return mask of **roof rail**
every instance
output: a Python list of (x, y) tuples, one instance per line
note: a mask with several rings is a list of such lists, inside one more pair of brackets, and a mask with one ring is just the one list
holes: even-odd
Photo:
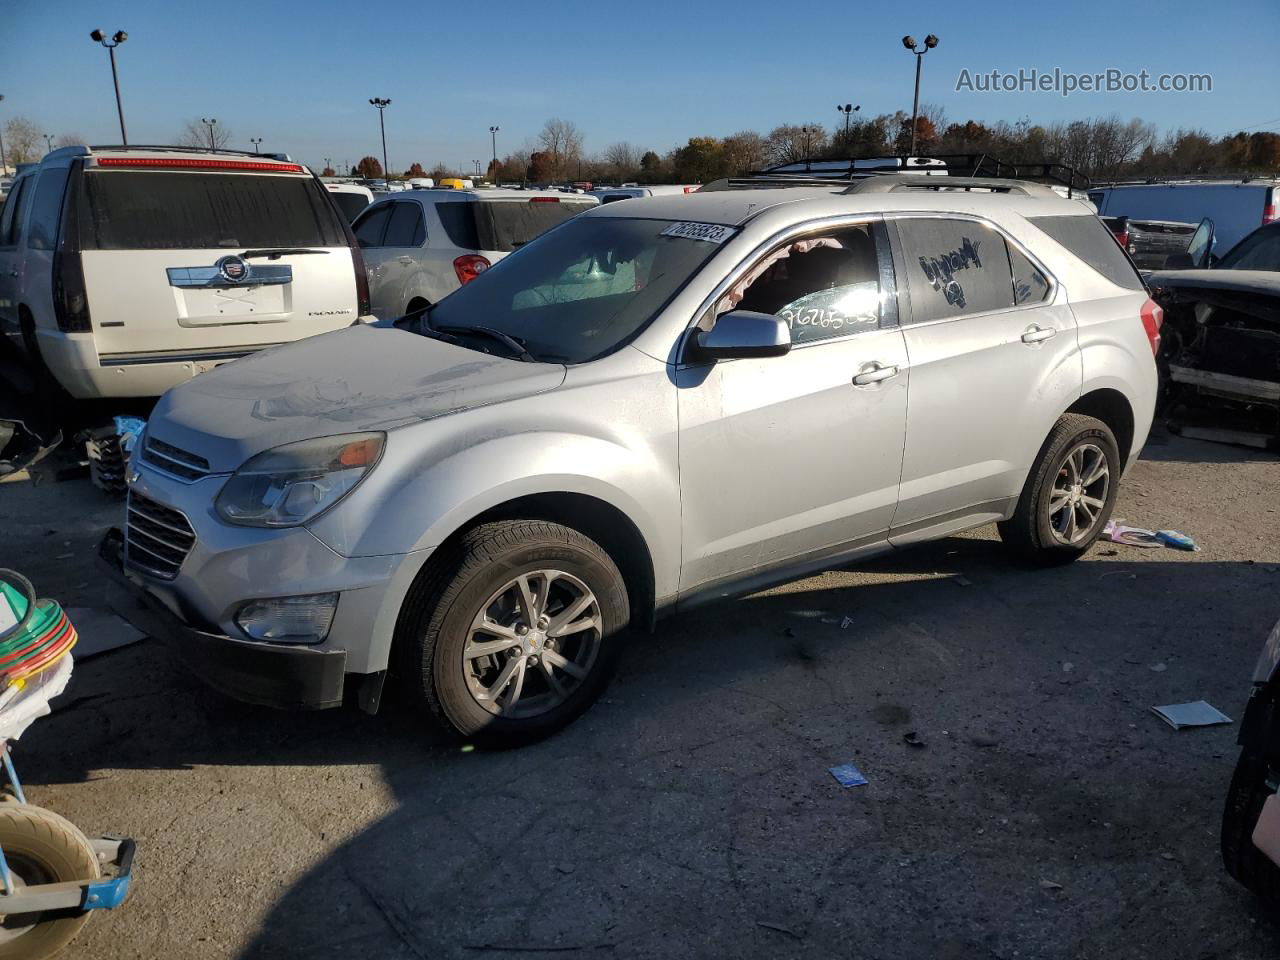
[(226, 154), (236, 156), (256, 157), (267, 160), (275, 160), (283, 162), (293, 162), (287, 153), (256, 153), (252, 151), (190, 146), (142, 144), (110, 144), (108, 145), (92, 145), (88, 147), (89, 152), (127, 150), (142, 150), (160, 152), (171, 152), (217, 154)]
[(953, 181), (959, 178), (1053, 183), (1066, 187), (1069, 196), (1075, 191), (1086, 191), (1090, 185), (1090, 179), (1067, 165), (1055, 163), (1013, 164), (983, 153), (968, 154), (900, 155), (834, 158), (808, 158), (777, 165), (740, 177), (728, 178), (703, 187), (702, 191), (745, 188), (800, 186), (824, 186), (839, 183), (855, 183), (882, 175), (934, 177)]
[(1097, 188), (1103, 188), (1119, 186), (1194, 184), (1206, 183), (1211, 184), (1223, 184), (1261, 182), (1280, 182), (1280, 175), (1270, 174), (1237, 174), (1235, 175), (1172, 175), (1168, 176), (1098, 181), (1092, 184)]
[(1046, 184), (1008, 178), (984, 177), (933, 176), (906, 174), (897, 174), (864, 179), (849, 186), (842, 191), (843, 195), (885, 193), (915, 190), (928, 190), (969, 192), (976, 190), (987, 192), (1059, 198), (1059, 194)]

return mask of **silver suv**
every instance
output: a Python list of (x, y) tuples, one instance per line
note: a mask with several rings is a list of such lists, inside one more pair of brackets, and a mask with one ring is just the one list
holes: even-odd
[(1071, 561), (1090, 548), (1112, 510), (1120, 477), (1140, 453), (1153, 415), (1160, 313), (1108, 230), (1085, 205), (1033, 184), (891, 175), (845, 185), (733, 190), (636, 200), (599, 207), (544, 234), (423, 314), (316, 337), (223, 366), (171, 391), (159, 403), (132, 460), (127, 530), (107, 541), (142, 604), (133, 616), (150, 633), (175, 639), (180, 656), (216, 687), (240, 699), (286, 706), (334, 707), (348, 694), (372, 711), (390, 669), (443, 725), (470, 739), (512, 743), (546, 735), (573, 720), (602, 692), (628, 626), (651, 627), (658, 616), (995, 521), (1013, 552), (1036, 565)]

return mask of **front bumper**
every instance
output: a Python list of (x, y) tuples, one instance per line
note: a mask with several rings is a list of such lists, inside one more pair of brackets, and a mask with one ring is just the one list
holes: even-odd
[(343, 650), (326, 650), (251, 642), (190, 627), (125, 571), (123, 564), (123, 534), (114, 528), (105, 535), (98, 552), (112, 578), (111, 603), (118, 613), (142, 632), (165, 642), (180, 660), (196, 676), (215, 689), (235, 699), (266, 706), (297, 709), (318, 709), (338, 706), (342, 704), (347, 652)]

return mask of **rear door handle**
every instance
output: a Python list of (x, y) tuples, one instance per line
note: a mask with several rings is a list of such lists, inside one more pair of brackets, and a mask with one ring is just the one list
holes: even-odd
[(1034, 344), (1046, 341), (1057, 335), (1057, 329), (1052, 327), (1044, 328), (1034, 325), (1021, 335), (1022, 342), (1029, 344)]
[(853, 377), (853, 385), (858, 386), (865, 386), (881, 382), (897, 376), (899, 371), (896, 365), (884, 366), (876, 361), (866, 366), (863, 371)]
[(414, 262), (412, 257), (405, 255), (407, 256), (400, 256), (398, 259), (400, 263), (406, 265), (410, 265)]

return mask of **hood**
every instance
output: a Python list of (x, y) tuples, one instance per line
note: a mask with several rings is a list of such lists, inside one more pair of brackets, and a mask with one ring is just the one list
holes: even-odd
[(492, 356), (392, 327), (356, 326), (263, 351), (208, 371), (169, 391), (158, 403), (149, 422), (148, 436), (208, 459), (212, 473), (231, 472), (256, 453), (293, 441), (370, 430), (387, 430), (410, 423), (552, 390), (564, 382), (565, 368), (560, 364), (529, 363)]

